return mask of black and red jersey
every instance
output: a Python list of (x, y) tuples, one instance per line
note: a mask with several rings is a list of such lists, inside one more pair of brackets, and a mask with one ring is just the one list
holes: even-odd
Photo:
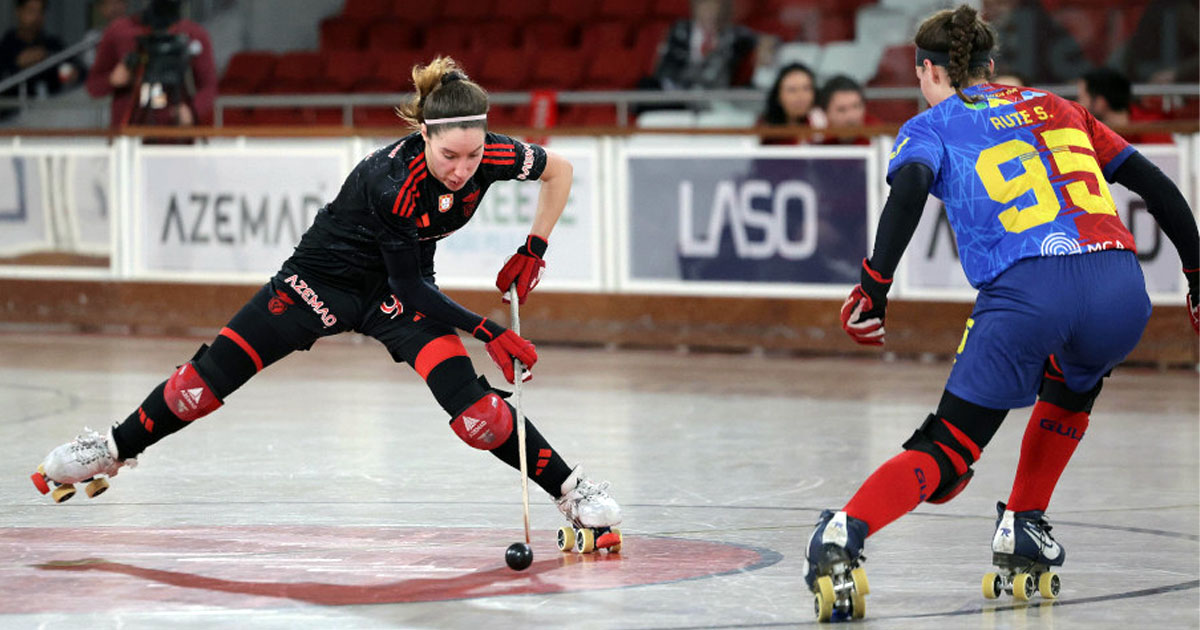
[(425, 159), (425, 143), (420, 133), (413, 133), (368, 155), (350, 173), (336, 197), (318, 212), (312, 225), (303, 236), (291, 260), (325, 277), (328, 281), (357, 283), (364, 274), (386, 274), (379, 246), (386, 241), (390, 250), (412, 247), (420, 253), (422, 275), (432, 277), (435, 242), (453, 233), (469, 222), (491, 183), (504, 180), (538, 180), (546, 166), (546, 152), (541, 146), (523, 143), (507, 136), (488, 132), (485, 137), (483, 158), (473, 177), (459, 191), (450, 191), (430, 174)]

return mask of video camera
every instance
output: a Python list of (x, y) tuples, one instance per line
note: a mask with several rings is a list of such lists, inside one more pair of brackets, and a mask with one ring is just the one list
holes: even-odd
[(151, 29), (151, 33), (137, 37), (137, 50), (129, 55), (126, 64), (138, 79), (134, 87), (136, 102), (130, 121), (135, 124), (175, 124), (174, 106), (190, 104), (191, 98), (187, 82), (191, 55), (189, 38), (182, 34), (173, 34), (169, 32), (170, 27), (181, 19), (182, 0), (151, 0), (140, 20)]

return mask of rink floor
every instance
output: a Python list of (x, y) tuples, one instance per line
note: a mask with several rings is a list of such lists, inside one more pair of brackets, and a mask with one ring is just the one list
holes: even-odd
[[(520, 482), (515, 471), (459, 442), (419, 378), (370, 341), (327, 340), (268, 369), (231, 397), (225, 407), (151, 448), (100, 497), (52, 504), (27, 479), (46, 452), (86, 426), (102, 428), (129, 413), (178, 364), (192, 355), (200, 340), (0, 332), (0, 600), (1, 628), (590, 628), (653, 629), (782, 628), (813, 625), (812, 600), (802, 582), (802, 549), (819, 510), (841, 506), (873, 468), (892, 455), (938, 401), (950, 364), (545, 347), (525, 396), (526, 413), (570, 462), (582, 461), (592, 476), (609, 480), (625, 511), (623, 552), (586, 557), (557, 552), (553, 538), (562, 518), (544, 493), (531, 484), (535, 563), (527, 572), (513, 572), (503, 564), (504, 547), (521, 539)], [(1200, 379), (1194, 371), (1124, 368), (1107, 382), (1086, 436), (1059, 486), (1048, 515), (1067, 554), (1058, 601), (983, 600), (979, 582), (989, 567), (994, 504), (1008, 495), (1028, 410), (1015, 410), (988, 448), (966, 493), (947, 505), (922, 507), (868, 540), (868, 628), (1200, 628)], [(496, 383), (501, 379), (478, 345), (468, 341), (477, 365)]]

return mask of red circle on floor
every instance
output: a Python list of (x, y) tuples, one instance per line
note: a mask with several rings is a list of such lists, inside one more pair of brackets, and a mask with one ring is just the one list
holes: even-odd
[[(771, 566), (781, 558), (776, 552), (711, 541), (626, 534), (621, 552), (582, 555), (557, 551), (554, 532), (533, 532), (534, 564), (518, 573), (504, 565), (504, 550), (524, 537), (519, 530), (411, 527), (231, 526), (140, 529), (132, 528), (13, 528), (0, 531), (0, 557), (8, 557), (5, 583), (15, 590), (0, 599), (0, 613), (140, 611), (194, 604), (247, 607), (278, 607), (283, 600), (330, 606), (438, 601), (511, 595), (562, 593), (673, 582)], [(46, 597), (50, 592), (69, 593), (70, 597)]]

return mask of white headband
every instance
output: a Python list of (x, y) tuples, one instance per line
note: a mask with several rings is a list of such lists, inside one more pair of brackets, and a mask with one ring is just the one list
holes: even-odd
[(424, 121), (426, 125), (463, 122), (487, 119), (487, 113), (482, 114), (434, 119), (428, 119)]

